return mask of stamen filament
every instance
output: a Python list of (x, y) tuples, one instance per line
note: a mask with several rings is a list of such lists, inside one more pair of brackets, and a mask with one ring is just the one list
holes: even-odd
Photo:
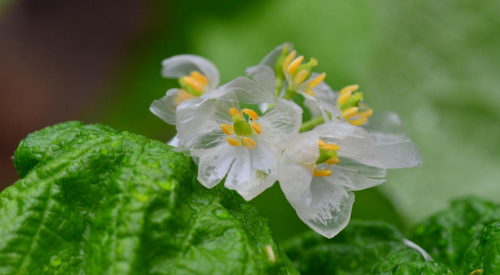
[(342, 111), (341, 113), (345, 120), (357, 114), (359, 110), (359, 108), (357, 107), (351, 107)]
[(253, 148), (257, 145), (255, 141), (247, 137), (244, 137), (243, 139), (243, 143), (248, 149), (252, 149)]

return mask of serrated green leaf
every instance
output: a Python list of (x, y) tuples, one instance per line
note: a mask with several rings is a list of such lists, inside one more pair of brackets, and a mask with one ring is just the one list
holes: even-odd
[(463, 270), (464, 266), (464, 257), (467, 251), (477, 246), (483, 230), (487, 225), (495, 221), (500, 220), (500, 207), (488, 201), (475, 198), (456, 200), (451, 203), (451, 207), (432, 216), (414, 227), (410, 233), (410, 238), (417, 243), (429, 253), (436, 261), (445, 263), (457, 270)]
[(435, 270), (445, 270), (449, 273), (442, 273), (451, 275), (451, 271), (443, 265), (431, 262), (426, 263), (421, 253), (405, 245), (403, 235), (392, 226), (381, 222), (370, 222), (352, 221), (341, 233), (332, 239), (327, 239), (314, 232), (308, 232), (290, 241), (284, 246), (287, 254), (302, 274), (408, 274), (406, 270), (418, 270), (424, 274), (431, 274)]
[(196, 181), (196, 168), (190, 158), (174, 152), (165, 144), (126, 132), (118, 132), (105, 126), (68, 122), (33, 133), (21, 142), (15, 154), (14, 163), (22, 179), (0, 193), (0, 274), (297, 274), (296, 269), (274, 240), (267, 220), (237, 194), (222, 187), (209, 190)]

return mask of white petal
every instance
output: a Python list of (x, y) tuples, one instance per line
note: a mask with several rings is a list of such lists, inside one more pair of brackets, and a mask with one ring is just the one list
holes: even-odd
[(232, 124), (232, 119), (229, 113), (229, 108), (235, 108), (239, 110), (239, 105), (237, 101), (233, 101), (234, 95), (230, 94), (224, 98), (219, 100), (207, 99), (194, 100), (185, 102), (179, 105), (177, 109), (177, 133), (178, 137), (184, 145), (193, 149), (209, 148), (217, 146), (221, 143), (225, 143), (225, 136), (221, 129), (221, 123)]
[(241, 102), (249, 104), (257, 104), (265, 102), (268, 103), (273, 103), (275, 99), (275, 78), (274, 71), (270, 67), (263, 65), (258, 65), (253, 67), (247, 68), (246, 72), (248, 76), (254, 79), (250, 79), (246, 77), (239, 77), (227, 84), (226, 92), (234, 92)]
[(278, 98), (276, 103), (273, 108), (268, 109), (257, 121), (262, 127), (262, 134), (256, 137), (260, 142), (264, 142), (270, 145), (280, 151), (285, 148), (291, 138), (299, 131), (302, 121), (302, 110), (298, 105), (291, 101)]
[(304, 92), (299, 93), (304, 96), (305, 100), (304, 103), (308, 108), (311, 112), (313, 118), (322, 115), (326, 121), (337, 120), (341, 120), (341, 111), (333, 105), (326, 101), (320, 100), (315, 97), (309, 95)]
[(277, 60), (281, 54), (284, 47), (287, 46), (288, 46), (290, 52), (291, 51), (293, 50), (293, 44), (287, 42), (285, 43), (280, 45), (275, 48), (265, 56), (259, 64), (262, 65), (266, 65), (272, 68), (274, 68), (275, 64)]
[(169, 145), (175, 147), (179, 146), (180, 142), (180, 141), (177, 136), (176, 134), (171, 140), (166, 143)]
[(197, 71), (202, 73), (208, 80), (210, 86), (210, 90), (214, 89), (218, 86), (220, 77), (217, 67), (213, 63), (206, 59), (200, 56), (187, 54), (177, 55), (164, 60), (163, 59), (162, 66), (162, 75), (167, 78), (178, 78), (189, 75), (191, 71)]
[(379, 145), (393, 144), (400, 142), (410, 141), (409, 137), (404, 133), (401, 121), (399, 117), (396, 113), (391, 112), (377, 111), (369, 118), (367, 123), (362, 126), (367, 132), (377, 137)]
[(150, 107), (150, 111), (158, 117), (164, 121), (169, 124), (176, 125), (176, 106), (174, 103), (177, 94), (182, 90), (174, 88), (167, 91), (166, 96), (165, 96), (158, 100), (154, 100)]
[(225, 186), (229, 189), (236, 190), (245, 200), (250, 200), (268, 188), (272, 186), (277, 179), (277, 171), (278, 161), (277, 152), (275, 151), (264, 143), (258, 143), (257, 146), (251, 149), (250, 150), (243, 146), (235, 147), (237, 151), (237, 157), (229, 172), (225, 181)]
[(416, 166), (420, 166), (422, 162), (420, 151), (418, 146), (412, 142), (403, 142), (387, 145), (379, 145), (376, 136), (370, 135), (364, 129), (352, 125), (343, 121), (333, 121), (320, 125), (314, 129), (325, 142), (330, 142), (338, 145), (342, 148), (338, 152), (339, 156), (348, 158), (368, 166), (373, 166), (381, 168), (403, 168)]
[(206, 188), (211, 188), (218, 184), (226, 175), (235, 159), (237, 150), (237, 148), (225, 143), (217, 147), (209, 149), (197, 151), (196, 157), (199, 157), (198, 172), (198, 179)]

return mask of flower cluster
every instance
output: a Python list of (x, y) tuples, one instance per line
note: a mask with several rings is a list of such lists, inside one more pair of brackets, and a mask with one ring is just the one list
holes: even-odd
[[(219, 72), (214, 64), (202, 57), (191, 55), (179, 55), (163, 60), (163, 77), (178, 79), (180, 87), (168, 90), (166, 96), (152, 103), (150, 110), (167, 123), (176, 125), (177, 135), (172, 142), (178, 150), (192, 156), (198, 164), (198, 180), (209, 189), (224, 180), (225, 187), (235, 190), (246, 200), (250, 200), (278, 181), (285, 195), (301, 219), (313, 229), (326, 237), (331, 238), (346, 226), (350, 218), (354, 197), (353, 191), (365, 189), (383, 183), (387, 169), (418, 166), (422, 163), (418, 146), (410, 140), (401, 129), (401, 124), (396, 113), (374, 112), (363, 100), (363, 96), (357, 85), (350, 85), (335, 93), (325, 82), (326, 73), (312, 72), (319, 62), (312, 57), (307, 63), (293, 48), (291, 44), (286, 43), (275, 48), (257, 65), (247, 68), (246, 75), (219, 86)], [(303, 109), (292, 100), (303, 97), (304, 108), (313, 118), (308, 121), (302, 121)]]

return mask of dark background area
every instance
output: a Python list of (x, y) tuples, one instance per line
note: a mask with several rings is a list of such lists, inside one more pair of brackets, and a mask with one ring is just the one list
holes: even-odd
[[(18, 180), (11, 158), (17, 145), (27, 134), (53, 124), (70, 120), (80, 120), (87, 123), (100, 123), (165, 141), (174, 135), (175, 128), (164, 123), (149, 112), (149, 103), (165, 94), (166, 90), (176, 85), (176, 81), (160, 78), (161, 60), (176, 54), (189, 53), (203, 55), (219, 66), (223, 83), (243, 74), (245, 68), (255, 64), (276, 45), (289, 41), (307, 58), (314, 55), (319, 61), (318, 70), (327, 72), (327, 81), (335, 90), (352, 83), (360, 84), (366, 100), (376, 110), (393, 110), (400, 114), (407, 132), (422, 149), (424, 164), (419, 168), (389, 171), (387, 183), (379, 187), (357, 193), (352, 217), (363, 219), (383, 219), (404, 228), (433, 212), (445, 207), (450, 199), (463, 196), (475, 195), (499, 201), (500, 189), (500, 35), (499, 1), (472, 2), (463, 0), (425, 1), (304, 1), (264, 0), (246, 2), (236, 1), (139, 1), (121, 0), (95, 1), (27, 0), (0, 2), (0, 184), (2, 189)], [(270, 220), (278, 239), (286, 238), (306, 228), (298, 218), (276, 185), (252, 201)]]

